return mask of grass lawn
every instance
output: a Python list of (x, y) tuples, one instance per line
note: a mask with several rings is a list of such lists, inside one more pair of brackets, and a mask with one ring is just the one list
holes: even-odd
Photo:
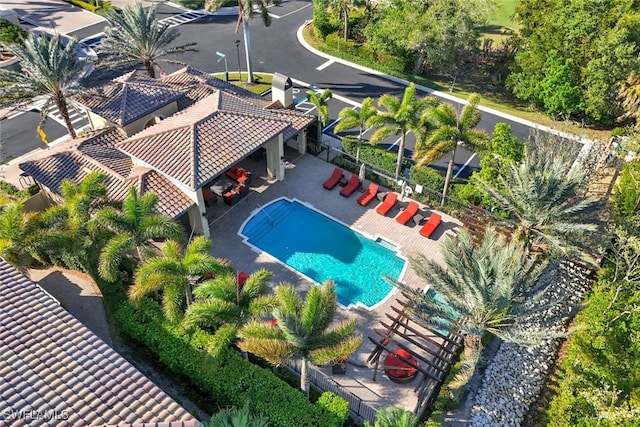
[(495, 0), (498, 7), (495, 13), (489, 24), (481, 29), (481, 39), (488, 38), (493, 39), (495, 42), (499, 42), (507, 38), (509, 35), (518, 31), (518, 26), (512, 22), (512, 17), (519, 0)]
[[(247, 76), (246, 72), (239, 73), (237, 72), (229, 72), (229, 82), (233, 84), (241, 87), (259, 95), (270, 89), (272, 82), (272, 75), (263, 73), (253, 73), (254, 77), (254, 82), (250, 84), (246, 82)], [(224, 73), (215, 73), (214, 76), (221, 79), (224, 79)]]

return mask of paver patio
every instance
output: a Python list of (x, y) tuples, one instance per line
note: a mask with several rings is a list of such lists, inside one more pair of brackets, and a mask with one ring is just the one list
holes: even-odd
[[(367, 186), (368, 181), (348, 199), (339, 195), (339, 186), (330, 191), (323, 189), (321, 184), (330, 176), (334, 166), (308, 154), (288, 161), (285, 179), (281, 181), (273, 181), (253, 169), (258, 163), (240, 164), (254, 171), (251, 193), (230, 209), (220, 201), (210, 209), (212, 249), (213, 256), (228, 259), (239, 271), (252, 272), (260, 268), (265, 268), (274, 272), (272, 283), (289, 282), (301, 290), (308, 289), (312, 283), (285, 267), (265, 253), (257, 253), (246, 244), (238, 233), (245, 220), (256, 210), (275, 199), (282, 197), (300, 200), (341, 221), (360, 233), (375, 237), (379, 236), (399, 245), (399, 255), (405, 258), (414, 251), (424, 254), (430, 259), (443, 261), (439, 251), (439, 244), (445, 236), (454, 232), (460, 224), (456, 219), (442, 213), (442, 224), (429, 239), (419, 235), (419, 228), (411, 220), (406, 227), (396, 222), (394, 218), (407, 201), (399, 202), (386, 217), (376, 214), (377, 198), (366, 207), (358, 206), (356, 199)], [(372, 381), (373, 369), (364, 363), (375, 347), (367, 337), (378, 338), (372, 328), (381, 329), (379, 322), (396, 298), (392, 296), (371, 311), (361, 307), (337, 310), (339, 319), (349, 316), (357, 318), (359, 331), (366, 337), (358, 352), (350, 358), (346, 375), (331, 375), (331, 367), (322, 368), (323, 372), (374, 408), (398, 405), (410, 410), (414, 409), (417, 399), (413, 389), (417, 382), (404, 385), (393, 383), (379, 370), (376, 382)], [(424, 289), (424, 282), (408, 267), (401, 280), (412, 286)], [(421, 212), (431, 211), (421, 204)]]

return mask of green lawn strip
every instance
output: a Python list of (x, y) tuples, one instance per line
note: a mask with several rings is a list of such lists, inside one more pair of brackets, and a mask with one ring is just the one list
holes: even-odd
[(480, 39), (489, 38), (497, 42), (505, 40), (509, 35), (518, 32), (518, 25), (513, 22), (512, 20), (518, 0), (495, 0), (498, 7), (494, 16), (487, 26), (480, 28), (481, 34)]
[(311, 26), (306, 26), (303, 33), (306, 42), (316, 49), (336, 57), (365, 66), (390, 75), (422, 85), (435, 90), (445, 92), (462, 100), (466, 100), (471, 93), (478, 92), (482, 97), (481, 106), (486, 107), (545, 126), (573, 134), (599, 140), (607, 140), (610, 135), (609, 131), (582, 127), (574, 122), (564, 121), (560, 122), (525, 107), (506, 104), (496, 94), (477, 91), (475, 85), (461, 81), (456, 83), (453, 91), (448, 91), (451, 87), (451, 80), (435, 79), (431, 80), (423, 77), (403, 73), (397, 70), (380, 67), (377, 63), (344, 53), (327, 45), (310, 31)]
[[(243, 88), (251, 92), (259, 95), (271, 89), (272, 79), (273, 78), (272, 74), (262, 73), (253, 73), (254, 77), (254, 83), (246, 83), (247, 76), (247, 72), (228, 72), (228, 82)], [(220, 79), (224, 79), (224, 73), (213, 73), (214, 76)]]

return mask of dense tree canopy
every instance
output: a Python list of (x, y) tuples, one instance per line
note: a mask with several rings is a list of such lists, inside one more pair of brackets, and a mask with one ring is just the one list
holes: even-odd
[(623, 112), (621, 105), (616, 100), (620, 84), (639, 66), (637, 41), (640, 34), (640, 14), (636, 2), (628, 0), (521, 0), (516, 10), (516, 21), (521, 25), (514, 69), (507, 81), (517, 98), (531, 102), (551, 115), (573, 115), (604, 123), (610, 123)]

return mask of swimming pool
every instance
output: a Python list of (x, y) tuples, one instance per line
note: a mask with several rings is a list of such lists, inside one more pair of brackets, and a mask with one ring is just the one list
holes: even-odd
[(336, 284), (337, 302), (346, 307), (360, 303), (369, 308), (381, 302), (394, 287), (382, 279), (385, 275), (399, 280), (407, 261), (398, 256), (391, 243), (386, 241), (377, 242), (366, 237), (343, 224), (297, 201), (283, 198), (274, 201), (253, 213), (241, 228), (239, 233), (247, 243), (269, 254), (287, 266), (316, 282), (321, 283), (328, 279), (333, 279)]

